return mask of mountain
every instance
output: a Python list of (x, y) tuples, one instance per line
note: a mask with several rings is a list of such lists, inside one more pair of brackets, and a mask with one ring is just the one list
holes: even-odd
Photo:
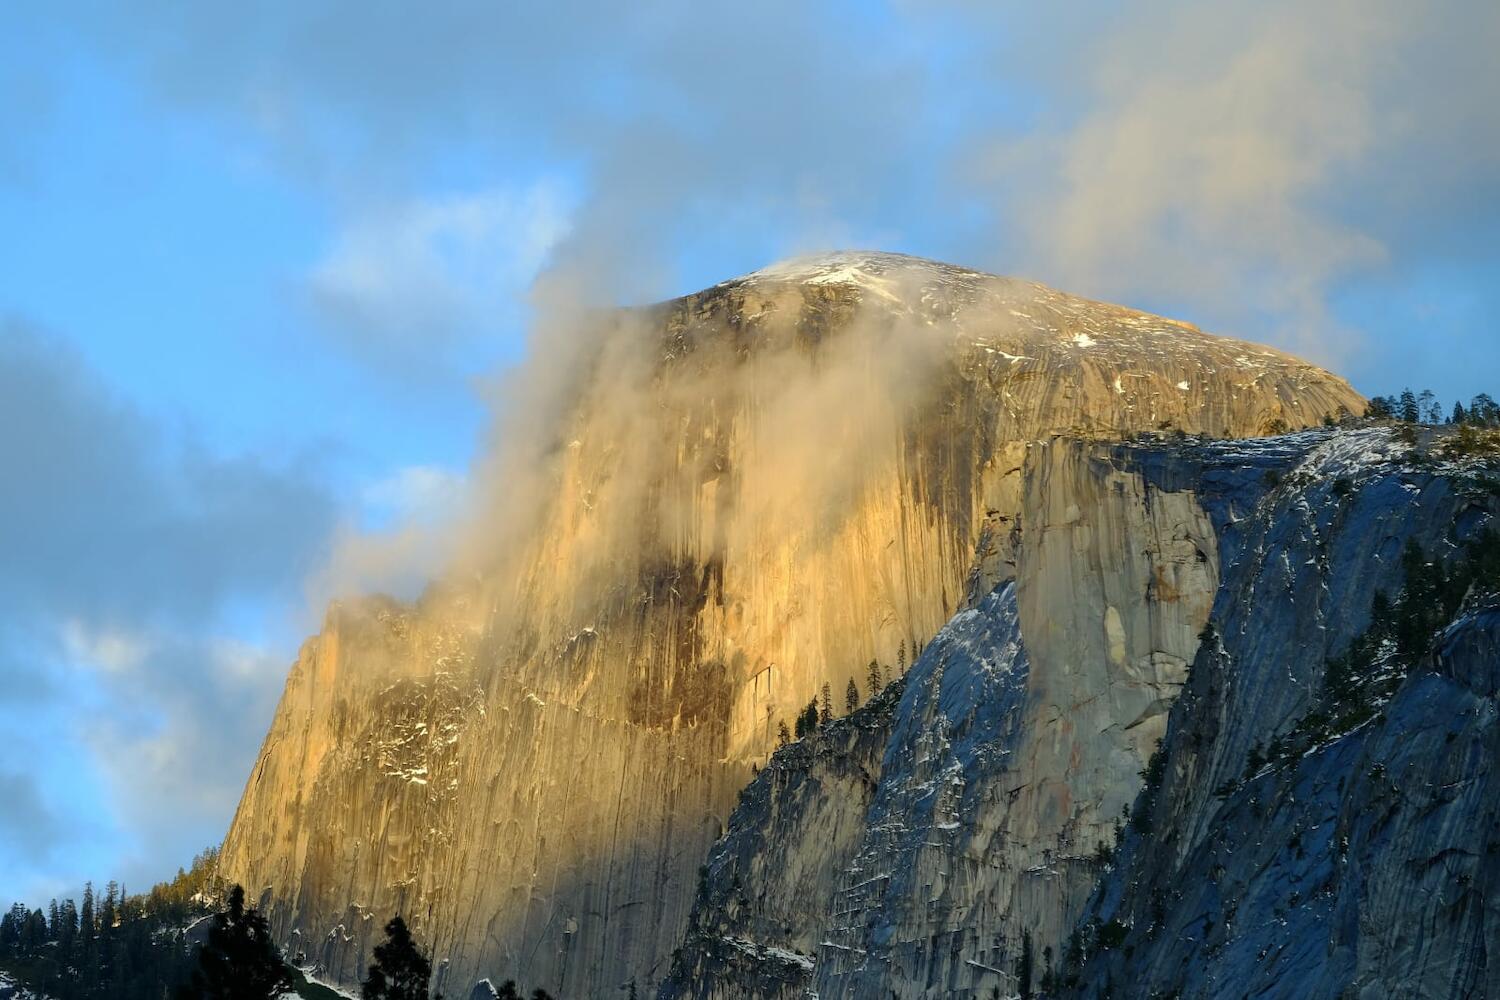
[[(1164, 733), (1169, 771), (1154, 807), (1183, 809), (1181, 852), (1200, 849), (1227, 799), (1199, 800), (1176, 788), (1184, 684), (1199, 704), (1205, 630), (1242, 597), (1251, 616), (1262, 596), (1241, 565), (1273, 498), (1301, 517), (1299, 477), (1318, 477), (1317, 456), (1355, 432), (1313, 429), (1363, 410), (1363, 400), (1338, 377), (1279, 352), (1029, 283), (897, 255), (855, 253), (794, 260), (652, 308), (575, 316), (529, 379), (537, 387), (481, 470), (484, 497), (453, 569), (413, 606), (377, 598), (339, 604), (301, 651), (223, 847), (224, 871), (247, 887), (291, 950), (332, 982), (355, 982), (386, 918), (398, 909), (434, 952), (437, 986), (461, 994), (480, 978), (515, 979), (572, 998), (622, 995), (793, 996), (814, 985), (822, 996), (955, 995), (1012, 987), (1022, 946), (1060, 956), (1079, 921), (1151, 904), (1100, 888), (1101, 858), (1122, 841), (1111, 871), (1168, 861), (1116, 829), (1141, 794)], [(1321, 672), (1318, 663), (1275, 683), (1293, 690), (1261, 715), (1224, 721), (1247, 728), (1196, 782), (1234, 772), (1245, 741), (1287, 723)], [(779, 735), (827, 685), (840, 709), (851, 679), (868, 705), (775, 755)], [(1365, 575), (1395, 529), (1391, 510), (1362, 529), (1339, 571)], [(1301, 591), (1274, 623), (1284, 652), (1307, 635), (1317, 607)], [(871, 672), (904, 679), (871, 699)], [(1071, 973), (1079, 984), (1106, 966), (1101, 959)], [(1191, 868), (1141, 872), (1170, 883)], [(1369, 617), (1350, 603), (1340, 628)]]
[[(688, 932), (660, 995), (664, 998), (963, 997), (1024, 993), (1023, 978), (1050, 997), (1462, 997), (1500, 995), (1495, 963), (1500, 804), (1500, 535), (1500, 444), (1480, 461), (1376, 427), (1308, 432), (1254, 441), (1173, 441), (1089, 447), (1086, 460), (1101, 484), (1126, 472), (1157, 509), (1189, 488), (1211, 527), (1219, 585), (1178, 691), (1138, 716), (1126, 692), (1147, 659), (1092, 654), (1059, 661), (1057, 632), (1026, 613), (1048, 564), (1023, 548), (1019, 574), (949, 621), (897, 689), (780, 753), (747, 789), (710, 857)], [(1097, 562), (1066, 599), (1045, 605), (1065, 628), (1101, 632), (1091, 586)], [(1148, 761), (1121, 751), (1144, 718), (1166, 732)], [(1133, 575), (1152, 617), (1173, 599), (1155, 571)], [(1105, 507), (1084, 504), (1065, 530), (1076, 539), (1096, 534), (1108, 520)], [(1104, 578), (1132, 582), (1103, 563)]]

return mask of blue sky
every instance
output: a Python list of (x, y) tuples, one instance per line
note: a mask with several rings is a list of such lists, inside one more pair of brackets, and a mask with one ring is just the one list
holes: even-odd
[(794, 253), (847, 245), (904, 251), (1019, 275), (1289, 348), (1343, 372), (1366, 394), (1427, 385), (1447, 400), (1500, 389), (1500, 129), (1492, 109), (1500, 94), (1500, 13), (1487, 4), (1367, 2), (1080, 3), (1061, 13), (1003, 13), (978, 2), (545, 4), (159, 3), (145, 6), (21, 2), (0, 13), (0, 469), (0, 722), (10, 737), (0, 768), (0, 896), (40, 900), (94, 877), (143, 888), (222, 835), (300, 639), (340, 588), (419, 586), (422, 533), (393, 560), (349, 558), (360, 538), (441, 519), (488, 427), (498, 377), (528, 356), (532, 303), (559, 290), (598, 303), (642, 301), (692, 290)]

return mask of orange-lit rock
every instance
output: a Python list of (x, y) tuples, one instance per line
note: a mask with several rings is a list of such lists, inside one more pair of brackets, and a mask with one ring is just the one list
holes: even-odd
[(795, 261), (659, 306), (597, 320), (565, 406), (547, 423), (524, 487), (534, 502), (506, 506), (459, 567), (414, 608), (374, 601), (337, 607), (300, 655), (224, 846), (224, 865), (270, 911), (279, 934), (345, 984), (357, 978), (385, 919), (398, 908), (434, 951), (443, 990), (462, 994), (476, 977), (510, 978), (569, 997), (611, 996), (633, 979), (643, 995), (664, 976), (686, 924), (700, 867), (740, 789), (799, 710), (828, 683), (838, 705), (850, 677), (864, 690), (871, 659), (893, 673), (957, 611), (1012, 579), (1039, 697), (1028, 711), (1107, 736), (1032, 744), (1036, 804), (995, 833), (1015, 842), (1066, 827), (1085, 848), (1108, 830), (1135, 786), (1114, 781), (1149, 757), (1218, 583), (1213, 538), (1189, 490), (1146, 500), (1139, 475), (1090, 471), (1081, 443), (1158, 430), (1239, 437), (1313, 425), (1364, 403), (1341, 379), (1270, 349), (1206, 335), (1189, 326), (1019, 282), (904, 257), (856, 254)]

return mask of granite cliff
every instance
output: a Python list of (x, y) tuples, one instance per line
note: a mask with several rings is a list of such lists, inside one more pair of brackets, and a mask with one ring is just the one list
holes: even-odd
[[(278, 936), (330, 981), (355, 981), (386, 915), (399, 909), (434, 952), (442, 989), (460, 992), (482, 977), (517, 979), (571, 998), (647, 993), (706, 996), (970, 995), (1008, 984), (1023, 945), (1057, 952), (1089, 909), (1121, 904), (1099, 887), (1100, 864), (1201, 659), (1200, 644), (1276, 472), (1291, 469), (1323, 434), (1236, 442), (1336, 421), (1364, 403), (1342, 380), (1288, 356), (1146, 314), (1066, 296), (1041, 286), (894, 255), (842, 254), (790, 262), (662, 305), (589, 318), (572, 332), (583, 344), (525, 450), (495, 457), (493, 506), (465, 560), (412, 606), (374, 599), (337, 605), (300, 654), (224, 845), (223, 864), (266, 907)], [(911, 657), (910, 675), (853, 715), (774, 755), (778, 730), (824, 689), (866, 684), (870, 661), (898, 675)]]
[[(778, 754), (745, 792), (709, 862), (706, 879), (661, 997), (975, 997), (1034, 993), (1054, 997), (1462, 997), (1494, 995), (1496, 770), (1495, 713), (1500, 542), (1493, 530), (1500, 503), (1497, 456), (1453, 458), (1444, 448), (1380, 427), (1315, 431), (1255, 441), (1168, 440), (1072, 447), (1096, 481), (1132, 474), (1151, 507), (1190, 488), (1210, 527), (1218, 583), (1181, 681), (1149, 714), (1166, 735), (1137, 772), (1107, 763), (1124, 755), (1117, 730), (1141, 727), (1133, 703), (1089, 719), (1099, 701), (1118, 703), (1128, 671), (1090, 673), (1100, 654), (1039, 677), (1049, 633), (1027, 625), (1025, 594), (1040, 587), (1026, 567), (951, 620), (926, 648), (898, 692)], [(1097, 565), (1073, 580), (1075, 608), (1050, 604), (1076, 627), (1099, 612), (1087, 584)], [(1034, 790), (1050, 784), (1065, 789), (1066, 815)], [(1131, 549), (1149, 549), (1153, 533), (1138, 521)], [(853, 791), (836, 779), (853, 768), (870, 780)], [(845, 810), (830, 821), (830, 798)]]

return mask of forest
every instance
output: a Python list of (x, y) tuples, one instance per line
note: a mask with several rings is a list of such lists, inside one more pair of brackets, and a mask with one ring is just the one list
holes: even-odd
[[(45, 910), (16, 903), (0, 917), (0, 969), (33, 992), (55, 1000), (266, 1000), (294, 996), (317, 1000), (335, 1000), (340, 994), (309, 979), (305, 971), (290, 964), (276, 947), (265, 915), (246, 905), (243, 887), (226, 884), (218, 872), (218, 849), (211, 848), (196, 856), (190, 868), (143, 894), (131, 896), (115, 881), (108, 882), (101, 894), (86, 883), (81, 902), (52, 900)], [(376, 949), (361, 989), (362, 1000), (429, 1000), (432, 962), (413, 937), (401, 916), (396, 914), (385, 926), (385, 939)], [(522, 992), (509, 980), (496, 993), (498, 1000), (521, 1000)], [(530, 993), (531, 1000), (553, 1000), (540, 988)]]

